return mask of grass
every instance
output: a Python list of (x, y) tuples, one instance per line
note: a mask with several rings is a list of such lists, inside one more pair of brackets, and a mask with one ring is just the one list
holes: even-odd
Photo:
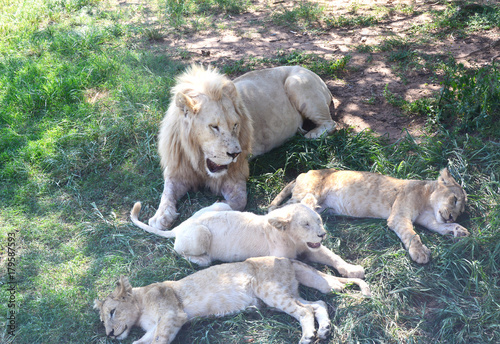
[[(180, 50), (176, 55), (158, 54), (146, 47), (162, 38), (165, 30), (135, 22), (133, 14), (146, 8), (113, 8), (109, 3), (91, 0), (39, 1), (16, 3), (0, 0), (0, 272), (0, 343), (110, 343), (92, 306), (94, 298), (108, 294), (120, 274), (128, 275), (135, 286), (168, 279), (178, 279), (201, 269), (175, 254), (172, 241), (146, 234), (131, 225), (127, 215), (134, 201), (143, 200), (143, 219), (153, 215), (163, 186), (156, 147), (158, 125), (169, 103), (169, 90), (176, 76), (192, 60), (188, 52)], [(305, 298), (324, 300), (330, 306), (333, 329), (327, 343), (492, 343), (500, 341), (499, 275), (500, 249), (500, 221), (499, 76), (497, 64), (474, 69), (449, 61), (438, 70), (444, 74), (442, 92), (434, 98), (408, 102), (386, 89), (385, 98), (410, 113), (432, 120), (432, 130), (417, 141), (408, 135), (393, 144), (369, 131), (357, 133), (345, 128), (328, 137), (309, 141), (299, 135), (273, 151), (251, 161), (248, 210), (262, 213), (279, 190), (296, 175), (309, 169), (328, 168), (367, 170), (402, 178), (435, 179), (440, 168), (447, 166), (468, 194), (469, 204), (460, 221), (473, 235), (458, 242), (417, 227), (424, 243), (432, 250), (432, 262), (424, 266), (413, 264), (396, 235), (386, 228), (385, 221), (324, 216), (329, 234), (326, 245), (351, 262), (364, 265), (374, 296), (363, 301), (349, 293), (324, 295), (307, 288), (300, 289)], [(298, 323), (288, 316), (268, 309), (249, 310), (239, 315), (193, 321), (181, 330), (175, 343), (295, 343), (301, 335)], [(277, 53), (271, 58), (250, 58), (218, 65), (225, 72), (233, 75), (268, 66), (302, 64), (328, 79), (349, 75), (350, 54), (333, 61), (299, 51)], [(188, 20), (190, 14), (234, 15), (248, 8), (248, 1), (186, 1), (179, 19)], [(383, 51), (405, 74), (411, 55), (396, 52), (414, 52), (411, 42), (395, 38), (372, 50), (357, 47), (364, 52)], [(218, 197), (203, 191), (189, 193), (178, 202), (182, 220), (201, 207), (212, 203)], [(471, 14), (466, 17), (498, 26), (496, 10)], [(466, 34), (473, 24), (459, 27), (439, 20), (435, 30), (454, 30)], [(169, 7), (182, 2), (156, 1), (159, 18)], [(14, 308), (16, 327), (11, 337), (7, 324)], [(315, 5), (305, 2), (295, 12), (300, 15)], [(134, 330), (125, 344), (139, 338), (141, 330)], [(8, 281), (15, 281), (16, 293), (10, 294)], [(440, 15), (454, 19), (452, 8)], [(317, 268), (335, 274), (331, 269), (316, 264)]]

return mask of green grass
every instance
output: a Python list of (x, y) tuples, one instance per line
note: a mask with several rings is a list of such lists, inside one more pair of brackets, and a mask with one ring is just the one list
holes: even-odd
[[(143, 8), (113, 9), (98, 1), (73, 0), (59, 1), (42, 0), (19, 3), (0, 1), (0, 243), (0, 343), (109, 343), (97, 313), (92, 308), (93, 300), (110, 292), (119, 275), (128, 275), (135, 286), (168, 279), (178, 279), (202, 269), (175, 254), (172, 241), (149, 235), (129, 224), (128, 213), (135, 200), (143, 201), (143, 219), (153, 215), (163, 186), (156, 148), (157, 129), (169, 102), (169, 91), (175, 76), (191, 62), (189, 54), (180, 52), (181, 58), (147, 50), (150, 44), (161, 37), (163, 29), (134, 23), (134, 11), (147, 11)], [(433, 131), (417, 141), (409, 135), (392, 144), (368, 131), (357, 133), (345, 128), (328, 137), (309, 141), (299, 135), (277, 149), (250, 162), (248, 211), (262, 213), (279, 190), (300, 172), (320, 168), (367, 170), (403, 178), (434, 179), (446, 165), (468, 194), (469, 204), (460, 221), (473, 235), (458, 242), (417, 227), (424, 243), (432, 250), (432, 262), (424, 266), (413, 264), (396, 235), (387, 229), (384, 221), (324, 216), (329, 235), (325, 244), (349, 261), (364, 265), (374, 295), (371, 299), (360, 300), (349, 293), (325, 295), (304, 287), (300, 292), (307, 298), (324, 300), (330, 307), (333, 327), (328, 343), (492, 343), (500, 341), (499, 275), (500, 249), (500, 159), (498, 117), (500, 102), (497, 65), (469, 69), (450, 60), (439, 71), (443, 73), (443, 92), (434, 98), (410, 103), (387, 90), (385, 97), (412, 114), (429, 118)], [(294, 343), (300, 336), (300, 327), (292, 317), (264, 308), (215, 319), (199, 319), (183, 327), (175, 343)], [(350, 55), (332, 61), (301, 52), (277, 53), (271, 58), (250, 58), (217, 66), (232, 75), (267, 66), (302, 64), (328, 79), (348, 75)], [(248, 1), (189, 1), (187, 12), (178, 12), (184, 21), (190, 13), (223, 14), (245, 11)], [(182, 219), (219, 198), (204, 191), (188, 193), (178, 204)], [(414, 51), (412, 43), (394, 38), (377, 49), (389, 55), (395, 64), (412, 60), (397, 51)], [(11, 275), (17, 283), (15, 338), (7, 330), (10, 294), (7, 286)], [(159, 19), (169, 7), (182, 2), (155, 1)], [(440, 28), (465, 32), (472, 26), (457, 27), (440, 21)], [(142, 332), (135, 329), (125, 343), (138, 339)], [(496, 10), (483, 15), (495, 25)], [(14, 241), (16, 253), (10, 256), (6, 246)], [(317, 268), (335, 274), (331, 269), (316, 264)], [(8, 257), (16, 260), (10, 271)]]

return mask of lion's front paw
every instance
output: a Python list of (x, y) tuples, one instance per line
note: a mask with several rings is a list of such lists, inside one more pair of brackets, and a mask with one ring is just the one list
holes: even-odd
[(356, 265), (348, 264), (343, 270), (338, 272), (342, 274), (342, 276), (352, 278), (364, 278), (365, 276), (365, 271), (363, 267), (359, 265)]
[(417, 245), (414, 245), (410, 246), (409, 251), (410, 256), (412, 260), (420, 264), (425, 264), (429, 262), (431, 254), (431, 252), (425, 245), (421, 244)]
[(178, 216), (180, 214), (174, 211), (176, 210), (172, 211), (167, 210), (163, 212), (159, 211), (155, 212), (157, 213), (151, 218), (150, 218), (148, 222), (150, 226), (157, 229), (164, 230), (170, 228), (173, 223)]

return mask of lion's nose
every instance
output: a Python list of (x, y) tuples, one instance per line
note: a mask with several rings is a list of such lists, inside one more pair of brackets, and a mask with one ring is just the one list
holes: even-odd
[(322, 234), (318, 234), (318, 238), (319, 237), (323, 239), (326, 235), (326, 233), (320, 233)]
[(238, 157), (241, 152), (241, 151), (237, 152), (229, 153), (228, 151), (227, 155), (234, 159), (234, 158)]
[(110, 332), (106, 335), (109, 337), (113, 337), (114, 335), (114, 329), (112, 329), (111, 332)]

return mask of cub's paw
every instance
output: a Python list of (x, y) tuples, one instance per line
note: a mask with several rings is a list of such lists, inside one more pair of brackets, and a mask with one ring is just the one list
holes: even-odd
[(314, 334), (312, 335), (303, 335), (300, 340), (299, 343), (300, 344), (309, 344), (313, 343), (315, 337)]
[(460, 237), (465, 237), (470, 235), (469, 231), (464, 227), (458, 224), (454, 224), (454, 225), (451, 230), (451, 234), (452, 232), (455, 238)]
[(410, 246), (409, 251), (410, 256), (412, 260), (420, 264), (426, 264), (430, 261), (431, 252), (426, 246), (422, 244), (418, 244), (418, 245), (415, 244)]
[(323, 340), (327, 338), (330, 332), (331, 328), (330, 322), (318, 328), (317, 333), (318, 338)]
[(365, 276), (365, 271), (363, 267), (359, 265), (355, 265), (349, 264), (344, 267), (340, 269), (339, 270), (339, 274), (340, 272), (342, 276), (352, 278), (364, 278)]

